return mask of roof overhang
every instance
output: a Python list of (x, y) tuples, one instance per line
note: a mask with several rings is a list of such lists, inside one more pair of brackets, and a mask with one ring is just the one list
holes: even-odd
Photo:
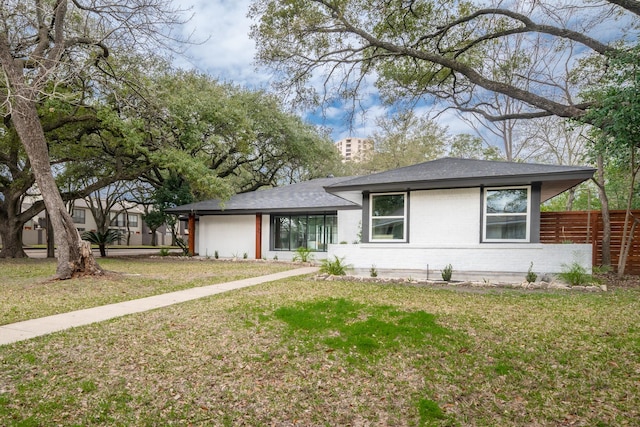
[(199, 209), (185, 209), (182, 207), (167, 209), (166, 211), (172, 214), (176, 214), (183, 215), (187, 214), (204, 215), (217, 215), (221, 216), (228, 215), (249, 215), (264, 214), (311, 213), (325, 214), (326, 213), (333, 213), (342, 210), (352, 210), (361, 209), (361, 207), (357, 205), (351, 206), (319, 207), (286, 207), (262, 209), (209, 209), (205, 208)]
[(544, 174), (480, 177), (437, 179), (422, 181), (413, 181), (378, 183), (365, 185), (350, 185), (346, 183), (342, 185), (325, 187), (326, 191), (332, 194), (338, 194), (345, 191), (360, 191), (373, 193), (384, 192), (426, 190), (483, 187), (496, 187), (530, 185), (538, 183), (541, 185), (541, 201), (543, 202), (591, 178), (596, 169)]

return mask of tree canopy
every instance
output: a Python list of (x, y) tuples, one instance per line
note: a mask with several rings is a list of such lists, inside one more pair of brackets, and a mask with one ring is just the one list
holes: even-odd
[[(336, 96), (351, 96), (364, 88), (366, 76), (373, 76), (386, 99), (393, 101), (412, 101), (425, 98), (443, 100), (456, 107), (479, 114), (491, 120), (544, 117), (552, 115), (568, 118), (581, 118), (596, 100), (578, 96), (585, 79), (572, 77), (581, 69), (578, 59), (592, 58), (592, 64), (603, 64), (611, 53), (625, 51), (628, 41), (637, 36), (640, 1), (592, 1), (582, 4), (570, 1), (490, 2), (488, 6), (472, 1), (438, 0), (255, 0), (251, 10), (252, 16), (259, 20), (251, 32), (258, 45), (257, 61), (276, 68), (282, 86), (309, 100), (309, 90), (323, 91)], [(495, 93), (521, 103), (522, 107), (503, 111), (496, 111), (489, 100)], [(512, 46), (517, 37), (521, 50), (508, 54), (486, 54), (495, 51), (495, 45)], [(589, 81), (597, 80), (606, 68), (593, 65)], [(309, 87), (315, 73), (323, 76), (322, 88)], [(533, 60), (531, 52), (534, 47), (548, 53)], [(569, 59), (558, 63), (558, 57)]]

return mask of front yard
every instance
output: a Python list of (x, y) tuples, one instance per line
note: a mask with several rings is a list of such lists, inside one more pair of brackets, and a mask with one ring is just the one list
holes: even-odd
[[(297, 278), (253, 287), (7, 346), (0, 347), (0, 425), (122, 425), (386, 425), (461, 426), (551, 425), (598, 426), (638, 425), (640, 421), (640, 292), (635, 289), (601, 293), (501, 291), (476, 293), (399, 285), (387, 285)], [(210, 268), (235, 268), (233, 263), (163, 260), (148, 270), (118, 260), (106, 268), (139, 274), (126, 285), (168, 280), (179, 287)], [(65, 299), (75, 292), (88, 292), (93, 283), (76, 281), (48, 293), (50, 299)], [(41, 286), (33, 273), (22, 285), (36, 296)], [(203, 280), (213, 284), (213, 275)]]

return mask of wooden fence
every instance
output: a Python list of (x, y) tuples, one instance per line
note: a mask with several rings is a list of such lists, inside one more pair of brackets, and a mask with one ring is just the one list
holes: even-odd
[[(593, 266), (601, 265), (602, 255), (602, 216), (600, 211), (572, 211), (568, 212), (541, 212), (540, 239), (541, 243), (591, 243), (593, 247)], [(610, 211), (611, 223), (611, 250), (612, 266), (617, 266), (625, 217), (625, 210)], [(627, 261), (625, 273), (630, 274), (640, 274), (640, 228), (636, 227), (633, 242)], [(635, 217), (640, 219), (640, 210), (631, 211)]]

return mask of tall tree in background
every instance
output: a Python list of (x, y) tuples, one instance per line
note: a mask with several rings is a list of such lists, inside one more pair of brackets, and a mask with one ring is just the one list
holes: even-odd
[[(93, 258), (88, 244), (83, 245), (71, 217), (66, 210), (51, 170), (46, 138), (38, 115), (37, 106), (41, 97), (54, 95), (56, 85), (91, 67), (99, 69), (110, 54), (109, 47), (133, 52), (161, 42), (172, 25), (179, 23), (179, 12), (168, 0), (152, 0), (142, 3), (133, 0), (115, 1), (101, 0), (86, 2), (79, 0), (26, 1), (10, 0), (2, 3), (0, 7), (0, 60), (4, 83), (1, 88), (3, 112), (11, 120), (28, 156), (35, 179), (53, 226), (58, 253), (56, 276), (60, 279), (70, 278), (76, 273), (98, 274), (102, 271)], [(48, 87), (55, 89), (47, 94)]]
[[(207, 188), (215, 188), (215, 185), (197, 185), (206, 175), (214, 175), (221, 190), (216, 196), (228, 196), (234, 193), (252, 191), (261, 187), (279, 185), (330, 174), (339, 162), (339, 155), (326, 135), (286, 110), (274, 96), (261, 91), (252, 91), (218, 81), (211, 77), (194, 72), (177, 71), (160, 76), (150, 84), (149, 95), (143, 100), (145, 107), (140, 113), (145, 128), (149, 130), (149, 145), (164, 147), (149, 154), (151, 158), (158, 166), (145, 175), (145, 179), (156, 188), (160, 188), (166, 176), (161, 167), (170, 164), (173, 171), (188, 180), (197, 200), (212, 195), (202, 193)], [(129, 102), (135, 105), (137, 97)]]
[(473, 159), (496, 160), (503, 160), (504, 158), (501, 151), (497, 146), (486, 144), (481, 137), (468, 134), (459, 134), (454, 136), (451, 140), (448, 154), (452, 157)]
[(599, 155), (610, 157), (627, 170), (630, 178), (629, 183), (625, 219), (623, 230), (620, 255), (618, 261), (617, 270), (619, 277), (624, 274), (628, 256), (633, 240), (634, 232), (640, 223), (640, 219), (634, 217), (631, 213), (637, 190), (636, 186), (640, 169), (640, 101), (640, 45), (626, 51), (611, 53), (608, 70), (603, 85), (588, 92), (588, 96), (592, 96), (596, 101), (595, 106), (589, 110), (582, 120), (593, 125), (593, 134), (596, 141), (596, 150)]
[(368, 164), (369, 174), (406, 166), (435, 159), (444, 155), (448, 141), (447, 129), (440, 126), (435, 122), (424, 117), (419, 117), (413, 111), (409, 110), (378, 119), (376, 123), (380, 130), (372, 135), (374, 143), (374, 152)]

